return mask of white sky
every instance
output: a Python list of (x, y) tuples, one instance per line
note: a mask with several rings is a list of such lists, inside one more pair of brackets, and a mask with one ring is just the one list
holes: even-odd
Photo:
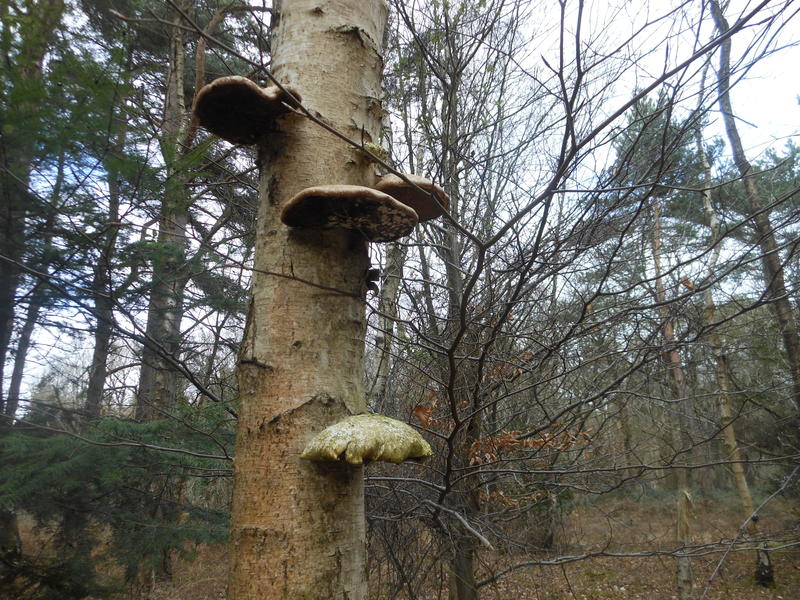
[[(793, 17), (780, 29), (775, 30), (776, 36), (768, 46), (775, 51), (758, 60), (731, 92), (731, 99), (734, 111), (738, 119), (739, 132), (750, 160), (756, 159), (770, 146), (781, 148), (789, 138), (800, 136), (800, 105), (797, 100), (800, 95), (800, 17), (795, 13), (800, 7), (789, 6), (786, 17)], [(741, 13), (754, 10), (755, 0), (732, 0), (727, 8), (723, 5), (728, 21), (732, 24)], [(732, 37), (732, 63), (736, 63), (753, 39), (748, 30)], [(723, 126), (717, 112), (716, 121), (707, 133), (725, 138)], [(782, 0), (776, 0), (768, 6), (779, 7), (786, 3)], [(719, 63), (718, 53), (714, 61), (715, 68)]]
[[(781, 51), (777, 54), (761, 60), (748, 74), (745, 80), (733, 89), (731, 96), (734, 110), (739, 118), (740, 133), (746, 146), (750, 159), (754, 158), (770, 145), (781, 147), (790, 136), (797, 138), (800, 133), (800, 105), (797, 100), (800, 95), (800, 47), (796, 46)], [(792, 32), (796, 42), (800, 37), (800, 22)], [(713, 131), (719, 135), (723, 134), (722, 126), (719, 122)]]

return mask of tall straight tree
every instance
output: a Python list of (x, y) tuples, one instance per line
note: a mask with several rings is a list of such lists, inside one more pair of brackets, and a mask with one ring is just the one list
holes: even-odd
[[(16, 296), (22, 272), (21, 266), (25, 253), (27, 215), (30, 199), (29, 188), (32, 166), (36, 156), (36, 141), (41, 128), (41, 114), (44, 101), (43, 67), (46, 55), (51, 48), (55, 30), (60, 26), (65, 8), (63, 0), (27, 0), (18, 3), (2, 0), (0, 4), (0, 428), (13, 421), (17, 401), (7, 403), (3, 391), (5, 367), (14, 326)], [(22, 551), (15, 513), (0, 506), (0, 558), (15, 560)]]
[(0, 111), (0, 414), (9, 414), (3, 402), (2, 387), (4, 368), (13, 329), (15, 297), (20, 277), (20, 263), (24, 254), (26, 220), (32, 164), (35, 158), (37, 136), (30, 133), (40, 130), (42, 106), (44, 102), (43, 67), (46, 54), (50, 50), (55, 30), (59, 27), (65, 8), (63, 0), (28, 0), (22, 3), (0, 2), (0, 58), (3, 66), (0, 70), (0, 82), (3, 107)]
[[(160, 411), (173, 409), (177, 398), (178, 372), (172, 363), (180, 345), (180, 329), (183, 312), (184, 291), (188, 280), (188, 268), (186, 264), (188, 205), (186, 197), (185, 175), (178, 166), (179, 158), (184, 154), (187, 119), (184, 88), (185, 56), (184, 32), (180, 24), (181, 17), (176, 9), (171, 35), (170, 52), (164, 101), (163, 128), (161, 148), (167, 171), (167, 177), (160, 209), (157, 248), (153, 258), (152, 288), (150, 294), (136, 410), (137, 419), (146, 420), (160, 417)], [(182, 2), (179, 9), (188, 7), (187, 2)]]
[[(770, 217), (770, 211), (757, 186), (752, 167), (745, 153), (736, 122), (730, 95), (731, 56), (731, 40), (727, 39), (721, 44), (718, 77), (719, 104), (735, 164), (741, 176), (745, 191), (747, 208), (753, 221), (758, 244), (762, 254), (761, 258), (767, 295), (780, 331), (793, 386), (792, 396), (795, 410), (800, 412), (800, 338), (791, 301), (786, 287), (783, 264), (777, 245), (775, 233)], [(730, 28), (718, 1), (711, 0), (710, 6), (715, 25), (721, 36), (727, 34)]]
[[(669, 386), (672, 392), (676, 415), (672, 420), (674, 442), (676, 448), (692, 448), (692, 439), (689, 433), (688, 405), (690, 401), (686, 377), (679, 352), (676, 347), (674, 328), (669, 310), (663, 274), (662, 255), (661, 219), (659, 198), (653, 198), (653, 222), (652, 247), (655, 275), (656, 298), (659, 305), (660, 327), (664, 347), (662, 358), (668, 372)], [(675, 488), (677, 503), (677, 542), (685, 547), (691, 545), (691, 484), (689, 470), (684, 468), (675, 468)], [(694, 585), (690, 557), (683, 550), (677, 554), (676, 567), (676, 587), (679, 600), (691, 600), (694, 596)]]
[[(365, 275), (369, 264), (366, 241), (360, 232), (341, 230), (288, 230), (279, 219), (281, 207), (296, 193), (310, 186), (330, 184), (373, 185), (376, 175), (364, 154), (306, 117), (292, 113), (279, 121), (277, 131), (259, 140), (261, 175), (253, 292), (238, 368), (240, 399), (231, 528), (232, 563), (228, 595), (231, 600), (366, 598), (363, 470), (334, 462), (321, 466), (298, 458), (311, 436), (343, 417), (364, 411), (363, 362), (365, 323)], [(285, 0), (277, 3), (272, 43), (274, 78), (299, 90), (306, 109), (352, 139), (375, 143), (379, 140), (383, 34), (388, 11), (384, 0), (346, 0), (322, 5), (315, 0)]]
[[(751, 518), (754, 513), (754, 505), (749, 484), (746, 477), (744, 456), (738, 444), (735, 425), (735, 414), (733, 398), (735, 388), (729, 362), (728, 350), (723, 344), (721, 336), (717, 330), (711, 329), (708, 340), (714, 359), (714, 369), (718, 390), (717, 394), (723, 440), (741, 507), (743, 521), (746, 525), (746, 530), (752, 537), (759, 534), (757, 523)], [(708, 246), (711, 254), (708, 269), (708, 279), (713, 278), (722, 250), (720, 233), (721, 225), (712, 197), (712, 173), (699, 121), (693, 129), (697, 153), (702, 169), (701, 175), (703, 212), (707, 222), (709, 233)], [(757, 558), (756, 580), (764, 584), (774, 583), (774, 577), (769, 554), (761, 548), (756, 554)], [(709, 286), (704, 295), (704, 321), (707, 326), (713, 327), (717, 317), (717, 306), (714, 297), (714, 286)], [(705, 95), (705, 72), (701, 84), (701, 97)]]

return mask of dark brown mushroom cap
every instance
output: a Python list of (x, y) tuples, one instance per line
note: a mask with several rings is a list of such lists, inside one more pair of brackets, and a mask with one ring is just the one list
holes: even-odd
[(418, 217), (414, 210), (391, 196), (380, 191), (362, 186), (346, 185), (326, 185), (307, 188), (290, 199), (284, 207), (281, 216), (282, 222), (291, 227), (321, 227), (328, 228), (337, 227), (357, 230), (363, 233), (368, 240), (374, 242), (382, 242), (391, 241), (409, 234), (418, 222)]
[(217, 79), (203, 87), (197, 94), (194, 102), (193, 111), (201, 125), (208, 130), (229, 142), (243, 144), (252, 144), (272, 128), (275, 117), (288, 110), (284, 103), (295, 107), (301, 99), (297, 91), (288, 86), (284, 86), (295, 98), (295, 100), (276, 86), (262, 88), (252, 81), (242, 76), (228, 76)]
[[(413, 208), (417, 212), (420, 222), (436, 218), (442, 215), (449, 208), (449, 198), (443, 189), (428, 179), (414, 175), (404, 175), (407, 179), (423, 191), (421, 191), (398, 176), (390, 173), (382, 177), (374, 188), (392, 196), (399, 201)], [(432, 199), (431, 194), (437, 199)]]

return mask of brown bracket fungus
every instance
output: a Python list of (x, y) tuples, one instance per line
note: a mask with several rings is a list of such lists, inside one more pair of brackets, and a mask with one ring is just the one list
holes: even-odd
[(219, 78), (203, 87), (198, 93), (194, 102), (193, 111), (199, 122), (203, 127), (227, 141), (242, 144), (253, 144), (273, 127), (273, 119), (289, 110), (286, 105), (297, 106), (301, 98), (297, 91), (288, 86), (284, 86), (291, 96), (276, 86), (263, 88), (247, 78), (239, 76), (229, 76)]
[(385, 461), (395, 463), (400, 463), (406, 460), (421, 460), (432, 455), (431, 447), (415, 429), (405, 423), (385, 416), (374, 414), (362, 414), (346, 418), (326, 428), (314, 437), (308, 444), (301, 455), (302, 459), (317, 461), (343, 461), (353, 465), (361, 465), (366, 461)]
[(420, 222), (434, 219), (442, 215), (449, 208), (449, 198), (443, 189), (428, 179), (414, 175), (404, 175), (411, 184), (408, 183), (398, 176), (390, 173), (382, 177), (374, 188), (390, 195), (399, 201), (411, 207), (417, 212)]
[(305, 189), (290, 199), (284, 207), (281, 216), (282, 222), (288, 226), (301, 228), (323, 227), (327, 228), (336, 227), (359, 230), (371, 242), (385, 242), (394, 240), (409, 234), (418, 222), (417, 214), (412, 208), (400, 202), (386, 193), (366, 187), (351, 185), (325, 185)]

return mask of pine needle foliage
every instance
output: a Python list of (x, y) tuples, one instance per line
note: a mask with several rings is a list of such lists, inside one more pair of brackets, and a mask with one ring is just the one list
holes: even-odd
[(174, 498), (162, 494), (171, 482), (203, 477), (203, 473), (226, 474), (227, 465), (223, 462), (144, 446), (175, 447), (200, 454), (220, 453), (219, 440), (232, 441), (224, 436), (196, 433), (174, 419), (141, 424), (117, 419), (104, 419), (74, 435), (34, 428), (17, 430), (0, 438), (0, 454), (5, 458), (0, 468), (0, 508), (31, 516), (40, 532), (52, 532), (53, 547), (25, 549), (26, 554), (0, 566), (0, 596), (42, 600), (116, 596), (141, 568), (156, 564), (168, 552), (190, 558), (196, 544), (219, 543), (227, 539), (227, 512), (187, 500), (187, 493)]

